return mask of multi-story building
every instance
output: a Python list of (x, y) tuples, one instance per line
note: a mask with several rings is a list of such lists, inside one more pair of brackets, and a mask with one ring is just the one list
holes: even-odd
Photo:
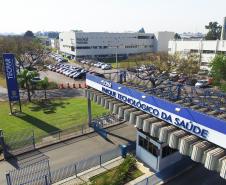
[(222, 31), (221, 40), (173, 40), (169, 41), (168, 48), (168, 50), (169, 54), (173, 54), (178, 53), (183, 55), (184, 54), (191, 53), (195, 53), (199, 56), (200, 60), (200, 65), (201, 63), (200, 69), (203, 70), (210, 70), (210, 66), (209, 65), (211, 61), (215, 56), (217, 54), (225, 54), (226, 56), (226, 35), (225, 31), (226, 25), (226, 18), (224, 18), (224, 23), (222, 27)]
[(159, 45), (156, 44), (160, 38), (151, 33), (119, 33), (97, 32), (82, 32), (71, 31), (67, 32), (63, 32), (59, 34), (60, 51), (67, 55), (71, 56), (76, 59), (83, 58), (110, 58), (115, 57), (116, 53), (118, 57), (122, 57), (126, 58), (128, 55), (133, 54), (152, 52), (156, 51), (159, 48), (161, 48), (161, 51), (168, 50), (168, 41), (174, 37), (174, 33), (170, 32), (161, 32), (161, 36), (162, 35), (166, 36), (161, 41)]

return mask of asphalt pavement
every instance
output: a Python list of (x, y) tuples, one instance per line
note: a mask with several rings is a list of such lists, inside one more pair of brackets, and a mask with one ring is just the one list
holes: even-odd
[(100, 154), (104, 152), (112, 149), (116, 147), (120, 144), (125, 144), (132, 141), (136, 141), (136, 130), (133, 125), (130, 125), (125, 123), (112, 128), (111, 127), (110, 133), (107, 140), (98, 135), (94, 134), (84, 136), (80, 137), (67, 141), (44, 148), (34, 152), (29, 153), (23, 156), (20, 156), (17, 161), (13, 160), (9, 162), (4, 161), (0, 162), (0, 185), (6, 185), (5, 177), (5, 173), (10, 170), (14, 169), (19, 166), (28, 165), (37, 160), (49, 159), (50, 163), (51, 170), (54, 170), (95, 155)]
[(226, 180), (225, 180), (219, 176), (219, 173), (207, 170), (202, 164), (199, 164), (188, 170), (182, 174), (177, 177), (172, 179), (172, 180), (167, 183), (164, 184), (166, 185), (226, 185)]

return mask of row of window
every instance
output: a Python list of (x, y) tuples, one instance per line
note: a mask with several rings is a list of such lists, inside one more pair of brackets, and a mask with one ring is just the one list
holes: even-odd
[[(140, 136), (139, 135), (139, 140), (138, 142), (139, 146), (140, 146), (146, 150), (153, 155), (157, 157), (161, 154), (160, 153), (158, 147), (156, 146), (148, 140)], [(164, 148), (163, 146), (162, 153), (162, 158), (163, 158), (176, 152), (178, 151), (175, 149), (170, 148), (169, 146), (165, 146)]]
[[(79, 49), (105, 49), (112, 48), (111, 46), (107, 47), (109, 46), (76, 46), (78, 47), (71, 46), (63, 45), (63, 47), (71, 47), (72, 52), (73, 51), (76, 49), (74, 48)], [(132, 46), (126, 46), (123, 48), (153, 48), (153, 45), (134, 45)]]

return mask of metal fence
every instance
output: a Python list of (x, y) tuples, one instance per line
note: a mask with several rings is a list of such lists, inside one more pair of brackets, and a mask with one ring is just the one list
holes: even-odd
[[(32, 151), (38, 148), (59, 142), (65, 140), (84, 135), (90, 133), (94, 132), (94, 129), (88, 125), (86, 124), (82, 124), (84, 125), (79, 125), (61, 130), (60, 129), (56, 131), (47, 133), (35, 134), (37, 133), (32, 130), (24, 130), (13, 135), (7, 135), (7, 133), (1, 136), (0, 141), (0, 153), (2, 149), (3, 150), (5, 155), (5, 158), (9, 158), (27, 152)], [(122, 122), (122, 120), (119, 120), (116, 115), (112, 114), (107, 114), (109, 115), (105, 115), (95, 118), (94, 121), (100, 123), (104, 129), (115, 124), (118, 124)]]
[(114, 149), (106, 152), (102, 154), (90, 157), (87, 159), (79, 161), (67, 166), (61, 168), (53, 171), (51, 171), (51, 182), (54, 183), (64, 179), (72, 176), (76, 176), (80, 173), (85, 171), (91, 168), (100, 166), (104, 163), (111, 160), (121, 156), (121, 151), (119, 147), (118, 147)]
[[(109, 150), (101, 154), (93, 156), (88, 158), (71, 164), (60, 168), (55, 170), (50, 170), (49, 162), (48, 160), (44, 160), (27, 166), (22, 168), (11, 171), (6, 175), (7, 183), (7, 185), (50, 185), (50, 184), (58, 182), (64, 179), (72, 176), (76, 176), (76, 177), (81, 173), (92, 168), (97, 167), (124, 154), (123, 150), (126, 148), (124, 148), (119, 146), (119, 147)], [(127, 146), (127, 152), (130, 152), (135, 150), (135, 145), (130, 143)]]
[[(6, 178), (7, 182), (8, 185), (27, 185), (25, 184), (34, 185), (45, 184), (50, 182), (50, 172), (49, 161), (47, 160), (42, 160), (44, 161), (37, 162), (19, 169), (13, 170), (6, 174)], [(42, 183), (45, 182), (46, 180), (46, 183)]]

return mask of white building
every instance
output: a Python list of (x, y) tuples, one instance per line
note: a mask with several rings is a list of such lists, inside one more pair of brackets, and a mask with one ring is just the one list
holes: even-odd
[(197, 41), (187, 40), (186, 41), (180, 40), (170, 40), (169, 43), (168, 47), (169, 49), (169, 54), (173, 54), (178, 53), (183, 55), (184, 54), (191, 53), (195, 53), (199, 55), (201, 64), (200, 69), (204, 70), (208, 70), (210, 69), (209, 65), (211, 61), (215, 56), (216, 54), (220, 54), (221, 53), (226, 54), (226, 40), (221, 40), (205, 41), (201, 40)]
[[(59, 37), (60, 47), (60, 51), (67, 55), (69, 55), (76, 59), (83, 58), (108, 58), (115, 57), (117, 52), (118, 57), (126, 57), (131, 54), (145, 53), (150, 52), (154, 52), (160, 48), (162, 52), (164, 49), (167, 53), (168, 47), (168, 41), (174, 37), (174, 33), (170, 32), (161, 32), (157, 37), (151, 33), (119, 33), (97, 32), (82, 32), (71, 31), (65, 32), (60, 33)], [(161, 41), (159, 45), (156, 44), (159, 40)], [(160, 36), (163, 37), (161, 40)]]
[(184, 54), (191, 53), (195, 53), (199, 55), (201, 64), (200, 69), (205, 70), (210, 70), (210, 69), (209, 65), (211, 61), (215, 56), (217, 54), (225, 54), (226, 56), (226, 34), (225, 30), (226, 26), (226, 18), (224, 18), (224, 22), (222, 27), (222, 31), (221, 40), (173, 40), (169, 41), (168, 46), (168, 50), (169, 54), (173, 54), (178, 53), (183, 55)]

